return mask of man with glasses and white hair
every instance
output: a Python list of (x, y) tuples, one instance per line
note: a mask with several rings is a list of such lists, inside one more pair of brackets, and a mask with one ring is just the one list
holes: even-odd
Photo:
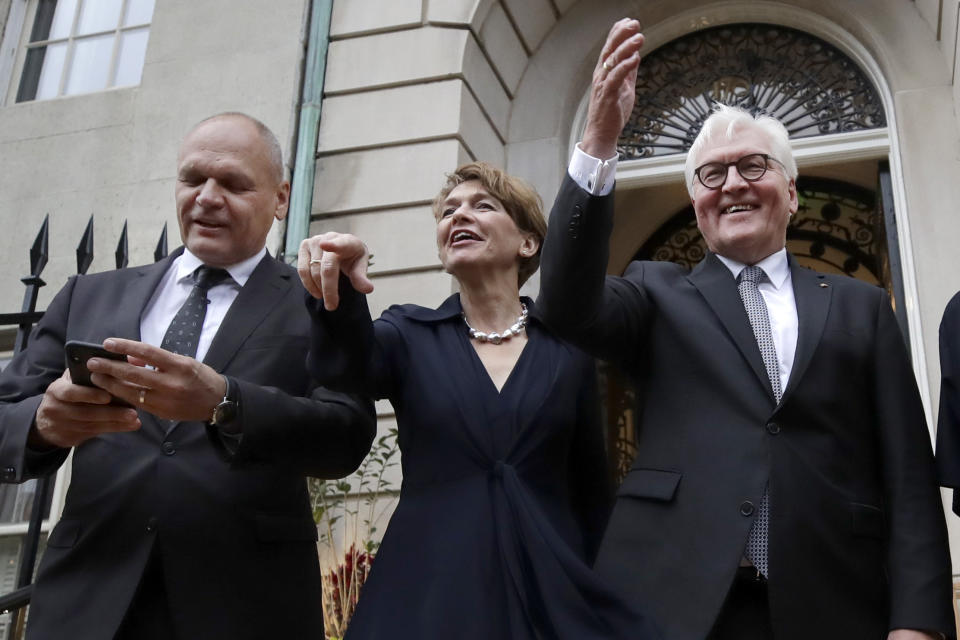
[(635, 376), (642, 407), (638, 420), (637, 455), (623, 483), (597, 562), (598, 571), (626, 595), (637, 598), (671, 640), (885, 638), (892, 640), (955, 637), (947, 534), (923, 409), (906, 349), (884, 290), (844, 276), (820, 274), (800, 267), (785, 248), (787, 223), (797, 209), (796, 170), (786, 130), (777, 120), (718, 104), (687, 155), (686, 181), (708, 254), (691, 272), (668, 262), (632, 262), (622, 277), (606, 276), (613, 211), (617, 139), (632, 110), (643, 37), (635, 20), (625, 19), (613, 25), (595, 69), (586, 127), (554, 205), (543, 253), (540, 307), (544, 320), (563, 337)]

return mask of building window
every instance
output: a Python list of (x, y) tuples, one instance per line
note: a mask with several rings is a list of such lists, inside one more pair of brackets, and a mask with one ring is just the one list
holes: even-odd
[(155, 0), (37, 0), (33, 25), (26, 48), (23, 68), (16, 100), (20, 102), (93, 92), (109, 88), (136, 85), (140, 82)]

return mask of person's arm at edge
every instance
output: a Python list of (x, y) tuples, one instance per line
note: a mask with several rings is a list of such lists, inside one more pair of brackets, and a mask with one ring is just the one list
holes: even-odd
[(66, 448), (42, 448), (28, 443), (38, 409), (46, 387), (60, 376), (65, 369), (64, 350), (67, 316), (77, 277), (72, 277), (50, 303), (43, 317), (32, 331), (28, 348), (16, 356), (0, 375), (0, 467), (3, 483), (18, 483), (54, 472), (65, 460), (69, 452)]
[(910, 630), (922, 630), (928, 634), (942, 633), (948, 638), (956, 638), (951, 603), (952, 583), (947, 532), (923, 408), (907, 352), (887, 296), (881, 290), (876, 301), (875, 338), (872, 368), (873, 374), (875, 412), (878, 422), (888, 532), (887, 566), (890, 594), (890, 634)]
[(955, 358), (960, 350), (960, 293), (954, 295), (947, 305), (939, 329), (939, 340), (941, 381), (937, 433), (936, 457), (940, 486), (954, 488), (953, 511), (960, 515), (960, 473), (960, 386), (957, 377), (958, 373)]

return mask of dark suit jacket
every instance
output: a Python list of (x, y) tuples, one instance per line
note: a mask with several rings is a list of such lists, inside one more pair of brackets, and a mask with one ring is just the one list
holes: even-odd
[[(372, 405), (316, 387), (304, 367), (311, 323), (303, 305), (304, 292), (294, 270), (266, 255), (241, 290), (214, 338), (204, 362), (238, 381), (243, 435), (235, 455), (226, 454), (216, 433), (209, 438), (204, 423), (166, 423), (142, 412), (139, 432), (106, 435), (89, 440), (74, 450), (71, 482), (62, 517), (51, 534), (40, 567), (31, 606), (28, 639), (111, 639), (125, 612), (154, 547), (159, 546), (173, 618), (181, 638), (323, 638), (316, 533), (303, 474), (336, 478), (354, 471), (368, 450), (375, 430)], [(28, 349), (17, 356), (0, 377), (0, 461), (5, 481), (17, 482), (53, 471), (66, 457), (67, 451), (37, 457), (26, 451), (27, 435), (45, 387), (64, 371), (64, 342), (71, 339), (99, 342), (110, 336), (138, 339), (141, 313), (174, 255), (154, 265), (72, 278), (55, 298), (34, 331)]]
[(944, 312), (939, 331), (941, 382), (937, 437), (937, 460), (941, 485), (954, 488), (953, 511), (960, 516), (960, 484), (960, 292), (949, 301)]
[(719, 612), (740, 561), (756, 509), (769, 482), (771, 513), (769, 540), (769, 595), (774, 629), (777, 639), (885, 638), (887, 630), (899, 627), (938, 630), (953, 638), (949, 552), (944, 519), (921, 402), (905, 347), (885, 292), (848, 277), (819, 274), (790, 263), (799, 321), (799, 335), (794, 365), (780, 404), (775, 406), (769, 381), (732, 273), (711, 253), (691, 273), (672, 263), (633, 262), (622, 277), (605, 277), (614, 197), (591, 197), (567, 176), (554, 206), (542, 260), (541, 315), (563, 336), (597, 356), (614, 361), (636, 377), (644, 408), (638, 424), (637, 456), (621, 488), (596, 565), (602, 575), (644, 604), (670, 640), (704, 640)]

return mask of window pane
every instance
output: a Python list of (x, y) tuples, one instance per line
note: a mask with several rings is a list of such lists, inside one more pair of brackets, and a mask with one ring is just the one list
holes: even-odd
[(39, 0), (31, 33), (30, 42), (36, 42), (51, 39), (56, 39), (68, 37), (72, 23), (75, 8), (76, 0)]
[(150, 24), (155, 3), (154, 0), (128, 0), (127, 11), (123, 26), (143, 24)]
[(81, 8), (81, 12), (76, 35), (82, 35), (109, 30), (117, 30), (120, 20), (120, 12), (122, 5), (122, 0), (84, 0)]
[(68, 44), (64, 42), (47, 46), (40, 75), (35, 98), (40, 99), (57, 97)]
[(108, 80), (115, 36), (110, 34), (75, 41), (73, 57), (69, 70), (64, 94), (69, 95), (101, 90), (107, 87)]
[(46, 51), (46, 47), (35, 47), (27, 50), (23, 69), (16, 99), (17, 102), (21, 102), (34, 100), (36, 96), (40, 73), (41, 72)]
[(56, 0), (56, 8), (49, 36), (50, 39), (56, 39), (69, 37), (76, 9), (77, 0)]
[(122, 33), (118, 56), (116, 77), (114, 86), (127, 86), (136, 85), (140, 83), (149, 31), (147, 27)]

